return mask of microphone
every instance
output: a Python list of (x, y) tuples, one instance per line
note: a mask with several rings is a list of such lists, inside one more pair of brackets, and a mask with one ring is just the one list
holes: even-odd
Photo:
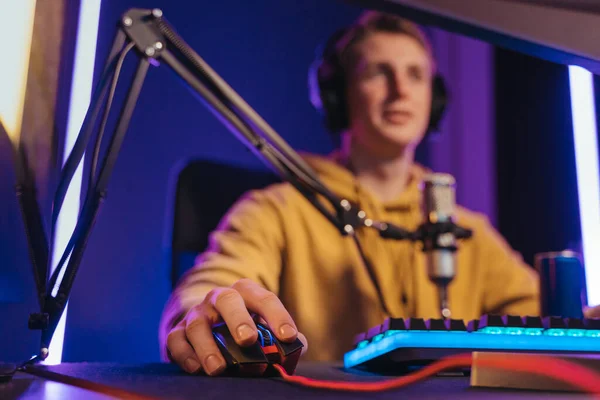
[[(426, 254), (426, 261), (428, 277), (438, 287), (439, 307), (443, 318), (451, 318), (451, 313), (448, 298), (448, 286), (455, 276), (456, 272), (456, 261), (455, 257), (457, 236), (466, 237), (461, 232), (465, 230), (454, 225), (453, 217), (455, 210), (455, 180), (452, 175), (441, 173), (434, 173), (427, 176), (424, 180), (421, 188), (422, 192), (422, 210), (425, 220), (417, 232), (418, 240), (423, 242), (423, 250)], [(470, 236), (470, 230), (467, 235)]]
[(392, 224), (368, 219), (361, 220), (364, 226), (375, 228), (383, 238), (403, 240), (419, 241), (423, 243), (423, 250), (426, 254), (426, 261), (428, 277), (436, 285), (438, 290), (439, 306), (442, 318), (449, 319), (451, 315), (448, 297), (448, 286), (454, 278), (456, 273), (456, 264), (455, 253), (457, 249), (457, 239), (466, 239), (472, 237), (472, 230), (454, 224), (454, 214), (456, 205), (455, 196), (455, 180), (452, 175), (441, 173), (431, 173), (424, 178), (420, 189), (422, 194), (421, 207), (424, 221), (416, 231), (412, 232)]

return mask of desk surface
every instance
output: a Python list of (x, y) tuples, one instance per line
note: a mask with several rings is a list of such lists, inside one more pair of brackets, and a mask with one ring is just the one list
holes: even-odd
[[(354, 399), (367, 397), (371, 399), (398, 399), (400, 394), (409, 397), (417, 396), (435, 399), (462, 398), (501, 398), (556, 399), (583, 398), (587, 396), (565, 393), (556, 393), (469, 388), (469, 379), (465, 377), (436, 377), (398, 390), (375, 393), (359, 393), (319, 390), (307, 388), (284, 382), (278, 378), (246, 378), (190, 376), (180, 371), (176, 366), (168, 364), (127, 365), (98, 363), (67, 363), (55, 366), (40, 366), (44, 371), (54, 373), (61, 381), (65, 376), (74, 382), (63, 383), (21, 372), (16, 374), (10, 384), (0, 384), (0, 398), (5, 399), (100, 399), (115, 398), (102, 393), (102, 389), (112, 388), (114, 397), (125, 397), (126, 393), (119, 390), (154, 398), (185, 399), (200, 398), (205, 399), (258, 398), (262, 400), (306, 398), (323, 399)], [(336, 364), (301, 363), (298, 367), (297, 375), (327, 380), (364, 381), (380, 380), (389, 378), (362, 373), (345, 371)], [(89, 389), (72, 385), (82, 384)]]

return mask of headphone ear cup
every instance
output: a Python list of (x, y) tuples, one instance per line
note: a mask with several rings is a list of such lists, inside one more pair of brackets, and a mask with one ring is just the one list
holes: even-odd
[(327, 129), (333, 134), (339, 133), (347, 128), (348, 121), (345, 97), (346, 99), (344, 84), (339, 74), (336, 74), (328, 80), (323, 81), (321, 87), (321, 99), (323, 104), (325, 124)]
[(440, 74), (436, 74), (432, 82), (432, 100), (430, 118), (428, 132), (439, 130), (439, 126), (446, 110), (449, 100), (449, 94), (444, 80)]
[[(337, 133), (345, 128), (345, 105), (343, 102), (344, 96), (341, 92), (345, 88), (337, 81), (340, 79), (336, 72), (331, 73), (331, 65), (324, 65), (324, 61), (316, 60), (311, 67), (309, 71), (309, 95), (310, 101), (313, 106), (323, 117), (325, 126), (331, 133)], [(329, 73), (324, 72), (323, 68), (330, 70)]]

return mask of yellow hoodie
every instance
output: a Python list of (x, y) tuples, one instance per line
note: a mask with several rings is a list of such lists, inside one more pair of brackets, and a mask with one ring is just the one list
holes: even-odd
[[(353, 347), (354, 335), (382, 322), (387, 316), (381, 306), (374, 286), (362, 262), (352, 238), (341, 236), (334, 226), (288, 183), (282, 183), (248, 193), (228, 213), (211, 237), (209, 249), (199, 256), (196, 265), (184, 276), (165, 307), (160, 329), (160, 344), (164, 352), (167, 332), (190, 307), (201, 302), (208, 291), (219, 286), (230, 286), (239, 279), (249, 278), (278, 295), (301, 331), (308, 338), (308, 351), (303, 359), (318, 360), (338, 360)], [(513, 251), (482, 215), (460, 208), (456, 212), (456, 222), (474, 230), (473, 238), (460, 242), (457, 254), (457, 274), (449, 288), (450, 306), (453, 318), (468, 320), (479, 318), (484, 312), (520, 315), (539, 315), (537, 276)], [(418, 243), (383, 239), (373, 229), (361, 229), (356, 233), (373, 267), (391, 317), (439, 318), (437, 290), (427, 277), (424, 253)], [(390, 222), (411, 230), (416, 229), (421, 221), (419, 183), (427, 170), (417, 165), (412, 166), (410, 183), (398, 200), (383, 203), (361, 187), (351, 172), (340, 164), (336, 156), (304, 155), (305, 159), (317, 172), (322, 180), (334, 193), (358, 204), (372, 219)]]

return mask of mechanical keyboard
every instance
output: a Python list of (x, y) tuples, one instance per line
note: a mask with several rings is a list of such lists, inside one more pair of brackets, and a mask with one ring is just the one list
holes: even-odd
[(568, 354), (579, 353), (600, 354), (600, 319), (582, 319), (551, 317), (524, 317), (508, 315), (484, 315), (480, 319), (471, 321), (467, 325), (461, 320), (423, 319), (415, 318), (401, 319), (389, 318), (382, 324), (374, 327), (356, 337), (354, 342), (355, 348), (344, 355), (344, 367), (349, 368), (357, 368), (380, 372), (391, 371), (395, 372), (420, 366), (454, 354), (478, 351), (489, 351)]

